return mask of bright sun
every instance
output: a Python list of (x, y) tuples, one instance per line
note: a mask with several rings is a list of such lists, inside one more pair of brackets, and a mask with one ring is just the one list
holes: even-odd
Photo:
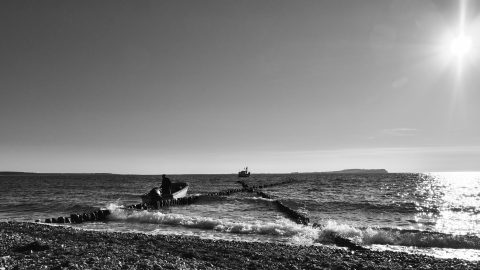
[(452, 29), (453, 31), (446, 35), (443, 44), (443, 53), (446, 58), (449, 62), (453, 60), (456, 65), (459, 76), (461, 74), (463, 69), (476, 58), (475, 45), (471, 35), (469, 34), (471, 29), (471, 25), (469, 22), (467, 10), (468, 10), (467, 5), (468, 0), (458, 0), (459, 8), (458, 21), (458, 25)]
[(470, 36), (463, 34), (453, 37), (448, 46), (448, 48), (449, 54), (456, 57), (457, 58), (463, 58), (469, 54), (472, 50), (472, 40)]

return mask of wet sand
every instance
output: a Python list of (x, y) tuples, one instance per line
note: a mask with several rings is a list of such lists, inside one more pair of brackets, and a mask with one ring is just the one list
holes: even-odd
[(0, 222), (0, 270), (7, 269), (409, 269), (480, 269), (480, 263), (454, 259), (439, 259), (427, 256), (394, 252), (354, 251), (325, 247), (284, 245), (280, 244), (210, 240), (205, 240), (194, 237), (151, 235), (136, 233), (99, 232), (74, 229), (66, 226), (52, 226), (34, 223)]

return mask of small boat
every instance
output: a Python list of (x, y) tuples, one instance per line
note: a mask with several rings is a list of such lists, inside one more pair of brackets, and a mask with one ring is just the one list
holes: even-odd
[(248, 172), (248, 167), (244, 167), (246, 168), (238, 173), (238, 177), (248, 177), (250, 176), (250, 172)]
[(141, 196), (142, 200), (142, 203), (151, 204), (153, 204), (160, 200), (173, 199), (177, 199), (185, 197), (187, 194), (189, 185), (187, 183), (181, 182), (171, 183), (171, 194), (163, 194), (161, 193), (161, 189), (158, 187), (154, 188), (149, 192)]

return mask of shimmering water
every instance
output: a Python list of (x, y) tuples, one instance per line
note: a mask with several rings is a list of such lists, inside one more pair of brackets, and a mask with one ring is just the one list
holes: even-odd
[[(88, 229), (119, 231), (138, 231), (151, 234), (178, 234), (220, 239), (247, 241), (265, 241), (298, 244), (331, 244), (331, 233), (339, 234), (369, 248), (381, 250), (385, 249), (427, 254), (442, 257), (454, 257), (475, 260), (480, 260), (480, 173), (426, 173), (422, 174), (273, 174), (254, 175), (244, 181), (252, 185), (280, 182), (293, 178), (293, 183), (264, 189), (264, 191), (292, 208), (309, 216), (311, 221), (323, 225), (319, 228), (295, 224), (279, 211), (271, 200), (263, 199), (251, 193), (240, 193), (218, 197), (203, 197), (193, 205), (166, 208), (159, 211), (135, 211), (122, 209), (123, 206), (139, 203), (141, 194), (160, 184), (160, 177), (136, 175), (69, 174), (0, 176), (0, 220), (30, 221), (91, 211), (97, 207), (112, 209), (112, 214), (107, 222), (86, 223), (72, 226)], [(237, 175), (172, 175), (172, 181), (184, 181), (190, 184), (189, 194), (201, 194), (239, 187)]]

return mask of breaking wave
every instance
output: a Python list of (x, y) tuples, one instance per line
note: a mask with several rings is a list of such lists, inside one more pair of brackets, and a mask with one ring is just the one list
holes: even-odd
[(290, 237), (308, 234), (315, 236), (317, 229), (296, 224), (286, 219), (282, 219), (275, 222), (239, 222), (208, 217), (190, 216), (179, 214), (166, 213), (147, 211), (130, 211), (117, 208), (110, 208), (112, 212), (109, 218), (110, 220), (143, 223), (161, 224), (175, 226), (182, 226), (207, 230), (212, 230), (220, 232), (243, 234), (256, 234), (280, 236), (285, 236)]
[(340, 224), (330, 220), (322, 228), (319, 235), (318, 242), (323, 243), (331, 243), (334, 236), (340, 236), (351, 240), (360, 245), (371, 245), (375, 244), (384, 245), (411, 246), (425, 248), (440, 248), (463, 249), (480, 249), (480, 238), (472, 235), (455, 235), (433, 232), (417, 230), (402, 230), (386, 228), (359, 228), (344, 224)]
[(272, 202), (276, 200), (277, 199), (271, 199), (260, 197), (255, 196), (253, 197), (249, 197), (242, 200), (249, 201), (254, 201), (252, 202), (259, 201)]
[(269, 235), (273, 237), (290, 237), (294, 243), (309, 244), (319, 243), (324, 244), (334, 244), (338, 237), (349, 240), (357, 244), (365, 246), (376, 245), (383, 245), (406, 246), (425, 248), (480, 249), (480, 238), (473, 235), (455, 235), (417, 230), (404, 230), (388, 228), (361, 228), (329, 220), (320, 227), (315, 227), (296, 224), (288, 219), (282, 218), (271, 222), (259, 221), (250, 221), (246, 222), (215, 218), (168, 213), (163, 213), (156, 211), (137, 211), (125, 210), (115, 204), (107, 206), (111, 211), (110, 220), (137, 223), (159, 224), (173, 226), (180, 226), (205, 230), (210, 230), (224, 233)]

